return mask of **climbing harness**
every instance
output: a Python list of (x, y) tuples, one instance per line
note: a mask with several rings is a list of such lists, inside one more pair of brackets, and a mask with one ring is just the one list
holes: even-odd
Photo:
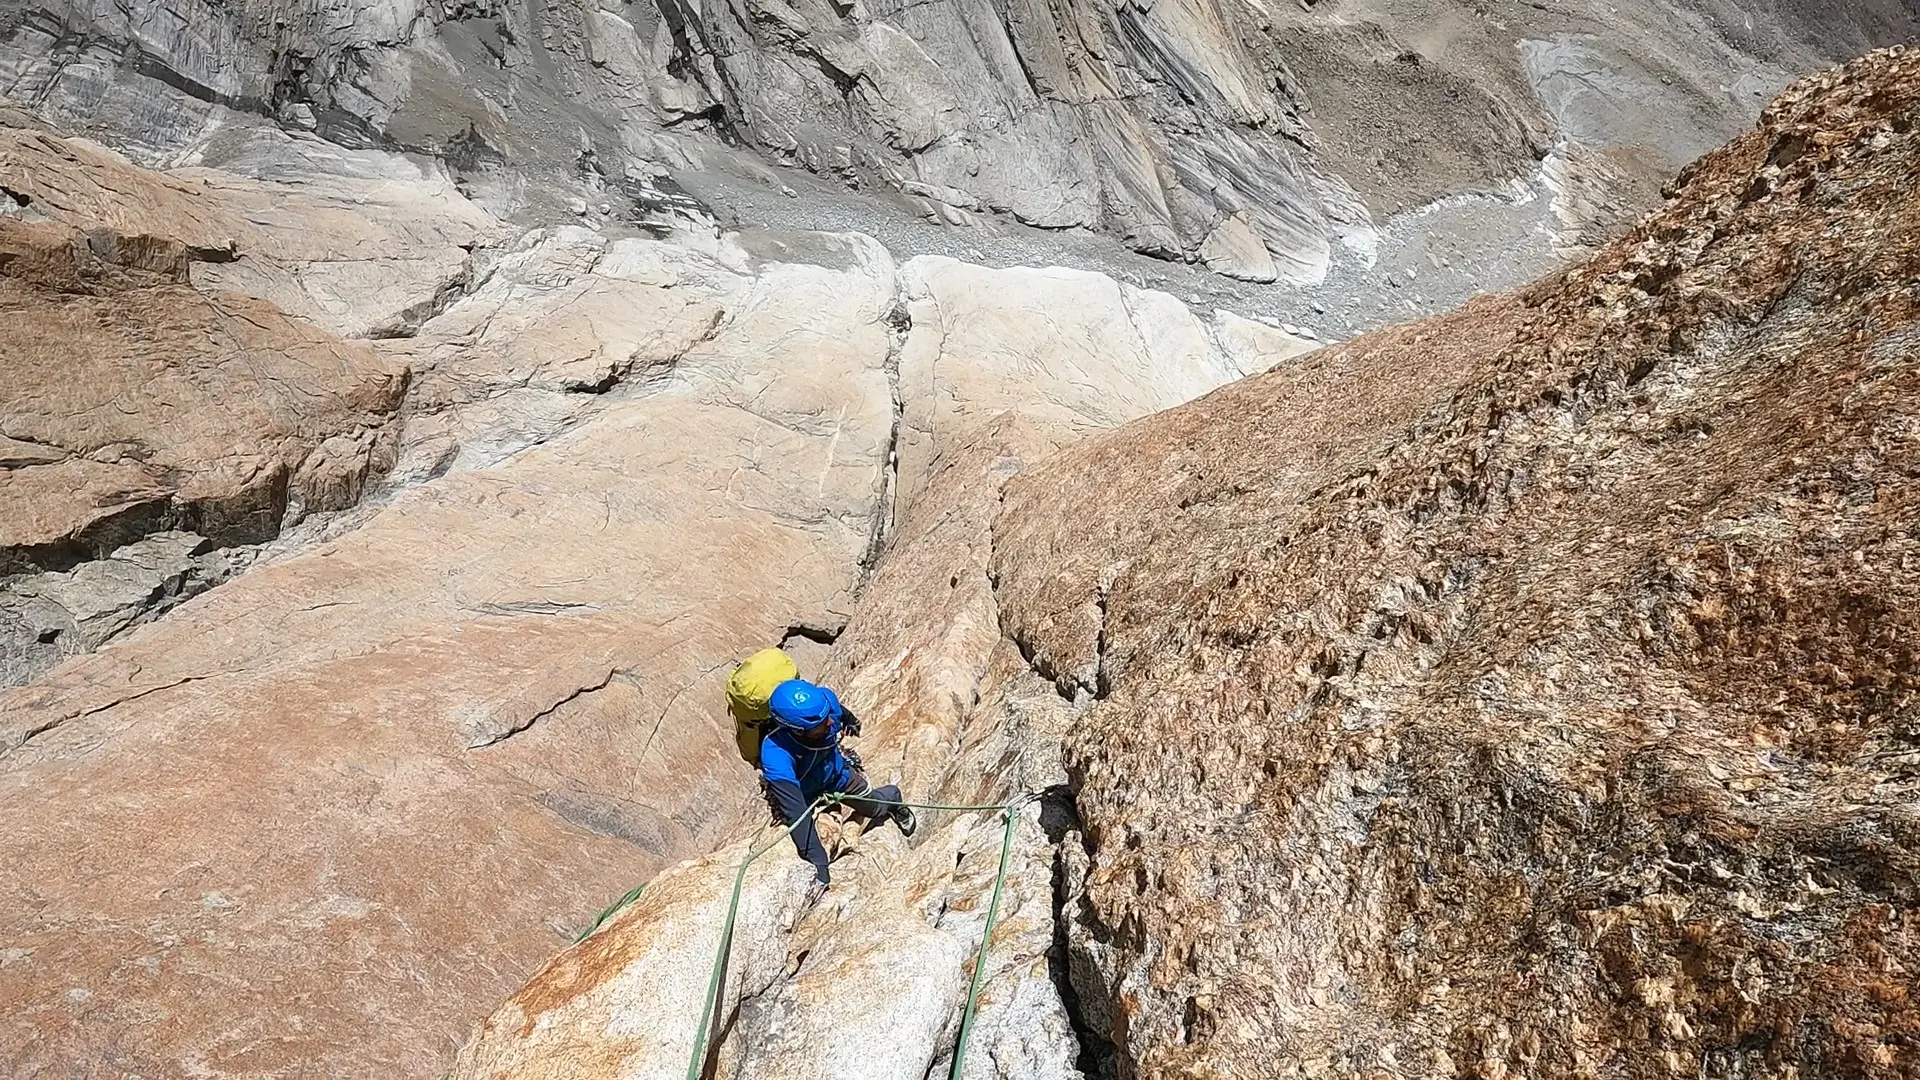
[(977, 1000), (983, 980), (992, 932), (996, 923), (1018, 812), (1041, 795), (1029, 792), (1005, 804), (963, 805), (919, 803), (831, 793), (816, 798), (804, 814), (767, 842), (750, 850), (736, 870), (728, 912), (707, 988), (700, 1021), (689, 1062), (686, 1080), (700, 1080), (707, 1044), (734, 933), (747, 867), (822, 807), (854, 800), (870, 805), (905, 806), (913, 809), (964, 812), (1000, 811), (1006, 819), (995, 882), (956, 1041), (950, 1080), (958, 1080), (962, 1076)]

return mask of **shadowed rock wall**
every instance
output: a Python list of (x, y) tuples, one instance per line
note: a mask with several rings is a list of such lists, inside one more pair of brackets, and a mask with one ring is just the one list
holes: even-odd
[(580, 184), (620, 203), (672, 201), (652, 181), (672, 168), (758, 175), (725, 142), (859, 186), (898, 193), (956, 223), (986, 211), (1041, 228), (1103, 230), (1144, 253), (1193, 260), (1253, 281), (1319, 282), (1342, 241), (1366, 258), (1377, 217), (1466, 191), (1496, 191), (1547, 166), (1575, 235), (1599, 240), (1649, 204), (1671, 171), (1745, 126), (1762, 100), (1793, 76), (1920, 30), (1904, 0), (1736, 5), (1720, 0), (1639, 0), (1547, 6), (1510, 0), (1464, 5), (1423, 0), (1327, 0), (1269, 5), (1238, 0), (1023, 0), (652, 2), (427, 3), (414, 0), (264, 0), (90, 8), (59, 0), (8, 0), (0, 9), (0, 97), (64, 127), (98, 134), (153, 161), (222, 163), (237, 154), (227, 128), (253, 119), (317, 132), (342, 144), (423, 150), (475, 176), (506, 167), (532, 170), (535, 183), (484, 181), (505, 202), (557, 212)]

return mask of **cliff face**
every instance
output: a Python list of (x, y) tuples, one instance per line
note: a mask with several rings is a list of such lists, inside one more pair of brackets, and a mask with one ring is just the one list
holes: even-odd
[(1113, 1035), (1139, 1076), (1430, 1075), (1902, 1074), (1914, 1050), (1914, 675), (1915, 402), (1920, 402), (1915, 176), (1920, 173), (1920, 59), (1881, 53), (1796, 86), (1770, 106), (1759, 129), (1685, 170), (1668, 205), (1589, 263), (1515, 294), (1326, 351), (1058, 457), (1010, 483), (995, 556), (1005, 627), (1060, 686), (1097, 696), (1066, 744), (1094, 854), (1084, 911), (1119, 1018)]
[[(772, 641), (835, 643), (807, 662), (869, 719), (869, 768), (922, 797), (980, 803), (1045, 791), (1018, 816), (970, 1078), (1362, 1072), (1897, 1069), (1907, 1048), (1906, 624), (1914, 83), (1911, 57), (1881, 55), (1792, 91), (1759, 129), (1688, 172), (1672, 205), (1593, 261), (1525, 291), (1317, 354), (1265, 307), (1261, 322), (1087, 271), (902, 257), (869, 236), (771, 227), (722, 232), (671, 181), (779, 195), (795, 164), (893, 199), (875, 232), (909, 206), (981, 237), (1094, 229), (1243, 278), (1313, 280), (1395, 211), (1418, 240), (1438, 197), (1540, 173), (1553, 243), (1590, 247), (1796, 70), (1914, 30), (1912, 5), (1557, 4), (1328, 0), (1271, 9), (1236, 4), (556, 5), (0, 1), (0, 867), (0, 1071), (12, 1075), (440, 1075), (489, 1008), (523, 985), (458, 1058), (464, 1076), (672, 1069), (698, 999), (659, 988), (706, 963), (726, 869), (761, 812), (718, 705), (729, 660)], [(714, 1063), (727, 1076), (928, 1075), (949, 1056), (999, 831), (991, 815), (927, 814), (924, 839), (845, 835), (840, 888), (803, 912), (785, 860), (758, 867)], [(600, 935), (539, 970), (607, 900), (663, 875)], [(1104, 438), (1101, 434), (1280, 364), (1274, 372)]]
[(203, 168), (154, 173), (80, 141), (0, 128), (0, 366), (0, 494), (0, 863), (0, 1032), (0, 1074), (389, 1075), (439, 1076), (473, 1023), (615, 894), (727, 836), (752, 782), (717, 711), (729, 659), (773, 640), (840, 631), (893, 523), (894, 491), (918, 492), (951, 433), (1016, 404), (1044, 420), (1055, 444), (1167, 407), (1310, 347), (1272, 328), (1073, 270), (990, 270), (938, 258), (897, 263), (872, 239), (844, 234), (678, 232), (666, 239), (573, 228), (514, 230), (463, 198), (434, 170), (385, 154), (260, 133), (256, 160), (279, 162), (268, 178)]
[[(1799, 83), (1771, 104), (1760, 127), (1686, 170), (1665, 207), (1590, 261), (1519, 292), (1303, 357), (1179, 407), (1061, 449), (1012, 416), (950, 436), (825, 670), (866, 717), (871, 770), (928, 797), (973, 801), (1051, 790), (1016, 833), (1016, 868), (1054, 854), (1052, 905), (1015, 869), (1015, 916), (988, 971), (982, 1023), (1035, 1001), (999, 1051), (970, 1058), (968, 1077), (1093, 1074), (1143, 1077), (1905, 1075), (1913, 1052), (1915, 939), (1914, 557), (1920, 236), (1920, 59), (1895, 50)], [(820, 1075), (849, 1046), (866, 1050), (864, 1075), (919, 1077), (944, 1069), (963, 993), (949, 912), (981, 898), (977, 818), (934, 815), (911, 848), (887, 830), (851, 840), (837, 885), (815, 910), (749, 904), (716, 1027), (718, 1076), (763, 1076), (743, 1063), (778, 1046), (785, 1075)], [(483, 1028), (462, 1058), (461, 1077), (677, 1075), (698, 1019), (699, 999), (638, 991), (706, 970), (718, 909), (683, 896), (722, 888), (740, 847), (673, 872), (581, 948), (562, 955)], [(926, 998), (912, 1025), (847, 1005), (875, 969)], [(778, 898), (791, 864), (761, 862), (750, 879)]]
[[(105, 137), (155, 163), (225, 164), (240, 155), (232, 133), (256, 121), (315, 132), (343, 144), (439, 154), (503, 202), (554, 211), (576, 197), (628, 207), (671, 201), (652, 181), (673, 169), (758, 176), (726, 143), (857, 186), (896, 192), (927, 213), (958, 223), (985, 212), (1043, 228), (1104, 230), (1143, 252), (1193, 260), (1250, 280), (1320, 281), (1341, 240), (1364, 252), (1373, 244), (1373, 216), (1531, 178), (1546, 158), (1572, 231), (1608, 230), (1650, 202), (1660, 179), (1748, 122), (1757, 103), (1795, 74), (1914, 34), (1915, 13), (1899, 0), (1852, 0), (1805, 10), (1788, 1), (1757, 10), (1716, 0), (1640, 0), (1548, 6), (1508, 0), (1465, 7), (1433, 0), (1336, 0), (1272, 5), (1196, 0), (1168, 3), (768, 2), (527, 4), (349, 0), (91, 6), (59, 0), (9, 0), (0, 7), (0, 97), (67, 128)], [(506, 178), (520, 168), (540, 178), (524, 186)]]

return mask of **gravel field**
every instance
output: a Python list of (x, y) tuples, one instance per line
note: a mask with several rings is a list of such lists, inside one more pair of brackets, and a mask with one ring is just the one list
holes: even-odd
[(1102, 272), (1134, 285), (1168, 292), (1198, 308), (1226, 308), (1242, 315), (1304, 328), (1324, 340), (1339, 340), (1382, 326), (1454, 308), (1479, 291), (1496, 291), (1533, 279), (1567, 257), (1556, 248), (1551, 191), (1543, 178), (1502, 192), (1457, 196), (1389, 218), (1379, 229), (1371, 253), (1340, 245), (1328, 280), (1318, 285), (1255, 284), (1224, 277), (1197, 265), (1169, 262), (1135, 253), (1113, 238), (1085, 231), (1050, 231), (1027, 227), (991, 215), (975, 214), (970, 225), (950, 225), (920, 217), (904, 200), (890, 195), (851, 191), (802, 171), (780, 170), (779, 185), (711, 174), (675, 177), (727, 227), (739, 229), (846, 231), (872, 235), (900, 259), (921, 255), (942, 255), (990, 266), (1065, 266)]

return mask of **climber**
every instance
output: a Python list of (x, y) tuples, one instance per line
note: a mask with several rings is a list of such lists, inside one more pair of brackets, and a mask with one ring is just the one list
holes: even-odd
[(843, 708), (831, 690), (796, 678), (778, 684), (767, 703), (773, 722), (760, 747), (760, 770), (785, 823), (792, 828), (792, 838), (798, 853), (815, 867), (815, 894), (829, 883), (828, 857), (811, 814), (812, 801), (827, 793), (842, 793), (858, 819), (867, 824), (889, 816), (904, 836), (912, 837), (918, 825), (910, 808), (898, 804), (902, 796), (896, 785), (871, 788), (866, 777), (848, 761), (839, 744), (842, 727), (858, 725), (852, 714)]
[[(779, 647), (767, 647), (754, 653), (735, 667), (726, 684), (726, 703), (733, 722), (737, 749), (742, 759), (758, 773), (762, 741), (774, 723), (767, 703), (780, 683), (799, 678), (797, 663)], [(760, 785), (773, 825), (791, 824), (765, 777), (760, 775)], [(839, 727), (842, 735), (860, 735), (858, 719), (843, 708)], [(854, 772), (861, 772), (862, 764), (856, 752), (842, 744), (840, 750)]]

